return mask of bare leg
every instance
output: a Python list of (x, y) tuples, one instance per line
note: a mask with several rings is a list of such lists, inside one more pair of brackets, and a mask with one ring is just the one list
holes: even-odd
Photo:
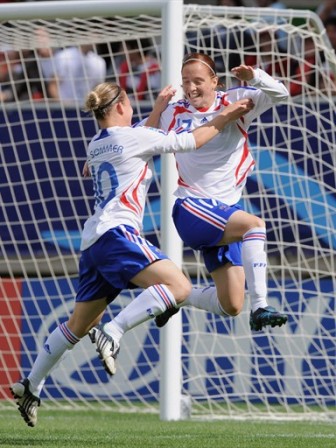
[(245, 287), (245, 277), (243, 267), (239, 266), (234, 266), (230, 263), (228, 263), (221, 267), (220, 267), (211, 273), (211, 276), (216, 286), (219, 302), (225, 313), (231, 316), (235, 316), (240, 313), (244, 305)]

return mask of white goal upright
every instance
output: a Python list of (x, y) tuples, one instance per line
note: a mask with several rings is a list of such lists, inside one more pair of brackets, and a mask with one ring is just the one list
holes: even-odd
[[(77, 284), (80, 232), (93, 207), (91, 181), (81, 176), (88, 141), (97, 128), (93, 119), (82, 112), (82, 101), (53, 98), (50, 89), (51, 82), (61, 83), (57, 73), (57, 54), (67, 48), (79, 48), (90, 43), (93, 51), (105, 60), (107, 80), (125, 81), (134, 106), (136, 120), (146, 116), (161, 86), (171, 82), (179, 90), (181, 62), (185, 51), (205, 52), (215, 59), (218, 73), (227, 88), (236, 87), (229, 69), (240, 63), (259, 66), (283, 81), (292, 93), (289, 101), (272, 109), (254, 123), (249, 134), (249, 144), (256, 161), (256, 170), (249, 180), (243, 199), (244, 209), (262, 217), (267, 223), (269, 270), (269, 303), (289, 314), (287, 326), (251, 333), (248, 323), (250, 306), (247, 294), (243, 312), (236, 318), (225, 318), (184, 307), (163, 330), (158, 330), (152, 321), (125, 334), (118, 360), (118, 372), (112, 379), (107, 377), (88, 338), (83, 340), (48, 379), (42, 397), (43, 408), (98, 408), (126, 411), (159, 411), (163, 419), (177, 419), (187, 415), (215, 418), (335, 418), (336, 400), (335, 369), (336, 363), (335, 238), (336, 208), (335, 156), (336, 152), (335, 57), (321, 20), (311, 11), (215, 7), (183, 4), (179, 1), (85, 1), (39, 2), (0, 6), (0, 102), (0, 176), (1, 182), (0, 245), (0, 410), (14, 405), (8, 393), (8, 385), (28, 373), (39, 349), (50, 331), (67, 318), (73, 307)], [(199, 256), (179, 243), (170, 216), (176, 175), (173, 156), (155, 160), (156, 173), (148, 198), (143, 230), (148, 239), (161, 246), (197, 285), (209, 285), (210, 279)], [(103, 319), (109, 320), (140, 291), (125, 291), (109, 307)], [(90, 84), (90, 72), (77, 82)]]

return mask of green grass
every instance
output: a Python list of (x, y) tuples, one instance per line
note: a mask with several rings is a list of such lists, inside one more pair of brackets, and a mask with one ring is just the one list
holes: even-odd
[(123, 447), (132, 448), (159, 448), (163, 447), (178, 448), (336, 448), (336, 427), (335, 422), (307, 422), (231, 421), (227, 420), (207, 421), (192, 420), (173, 422), (164, 422), (160, 420), (158, 415), (137, 413), (125, 414), (95, 410), (96, 411), (47, 411), (40, 408), (38, 424), (35, 428), (27, 427), (16, 410), (10, 410), (0, 411), (0, 448), (17, 447), (41, 447), (45, 448), (54, 447), (89, 448), (98, 447), (119, 448)]

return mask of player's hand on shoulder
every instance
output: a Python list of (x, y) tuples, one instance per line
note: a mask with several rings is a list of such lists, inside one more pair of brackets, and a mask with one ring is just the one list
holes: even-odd
[(254, 77), (254, 71), (253, 67), (245, 65), (241, 65), (239, 66), (234, 68), (233, 67), (231, 71), (236, 78), (241, 81), (249, 81), (253, 79)]
[(234, 121), (246, 114), (254, 108), (254, 104), (252, 99), (248, 98), (245, 98), (232, 103), (224, 109), (225, 114), (228, 114), (232, 122), (233, 121)]

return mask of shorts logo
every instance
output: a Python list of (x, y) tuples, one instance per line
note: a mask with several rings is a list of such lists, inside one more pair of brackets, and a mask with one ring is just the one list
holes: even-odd
[(220, 205), (218, 208), (225, 211), (230, 209), (231, 207), (227, 205)]

